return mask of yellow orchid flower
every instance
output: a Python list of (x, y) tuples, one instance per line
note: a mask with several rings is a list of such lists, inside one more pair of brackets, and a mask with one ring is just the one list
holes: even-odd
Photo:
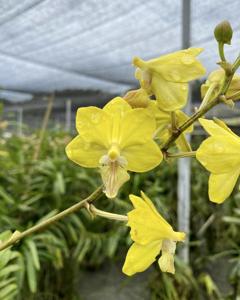
[(116, 97), (101, 109), (96, 107), (89, 107), (79, 108), (77, 112), (76, 125), (79, 135), (72, 140), (66, 147), (67, 156), (76, 163), (83, 167), (92, 168), (100, 168), (101, 175), (107, 197), (112, 198), (116, 196), (119, 189), (129, 178), (127, 171), (140, 172), (145, 172), (150, 170), (157, 166), (161, 162), (163, 157), (159, 148), (152, 138), (153, 134), (156, 129), (156, 124), (154, 119), (142, 108), (136, 109), (132, 109), (128, 103), (120, 97)]
[(134, 207), (132, 211), (128, 213), (128, 224), (131, 228), (130, 234), (133, 241), (134, 241), (127, 254), (125, 262), (123, 267), (123, 271), (125, 274), (130, 276), (145, 270), (156, 260), (156, 256), (159, 255), (161, 250), (161, 256), (158, 262), (161, 270), (165, 272), (175, 273), (174, 264), (174, 255), (177, 241), (183, 241), (185, 238), (185, 233), (181, 232), (175, 232), (170, 225), (158, 212), (149, 198), (141, 191), (141, 198), (134, 195), (130, 195), (130, 199)]
[(137, 57), (133, 58), (133, 64), (137, 67), (135, 75), (136, 79), (138, 79), (142, 88), (146, 90), (149, 95), (154, 94), (158, 102), (161, 109), (167, 111), (175, 111), (185, 106), (188, 96), (188, 82), (204, 75), (206, 71), (202, 64), (195, 57), (202, 52), (202, 48), (189, 48), (189, 49), (178, 51), (177, 52), (162, 56), (158, 58), (145, 61)]
[[(210, 101), (216, 97), (221, 87), (224, 80), (225, 72), (223, 69), (219, 69), (210, 73), (210, 74), (208, 78), (205, 83), (201, 85), (201, 96), (202, 98), (206, 97), (204, 101), (205, 103)], [(234, 100), (239, 100), (239, 96), (235, 99), (234, 96), (235, 93), (240, 91), (240, 75), (236, 74), (234, 74), (233, 78), (226, 94), (226, 97), (230, 99), (233, 97), (233, 101)]]
[(240, 138), (227, 127), (225, 123), (220, 120), (215, 121), (203, 119), (199, 119), (199, 121), (203, 127), (210, 135), (210, 137), (203, 141), (196, 153), (196, 157), (203, 166), (211, 173), (209, 179), (209, 197), (212, 202), (221, 203), (229, 197), (240, 175)]

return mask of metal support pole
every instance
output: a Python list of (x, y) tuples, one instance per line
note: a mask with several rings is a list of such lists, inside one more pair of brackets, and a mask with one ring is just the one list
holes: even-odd
[[(178, 199), (178, 229), (185, 232), (187, 237), (184, 246), (180, 248), (179, 255), (182, 260), (186, 263), (189, 263), (189, 244), (190, 222), (190, 213), (191, 191), (191, 163), (190, 158), (181, 158), (178, 162), (178, 185), (177, 189)], [(182, 0), (182, 48), (184, 49), (190, 47), (190, 33), (191, 11), (191, 0)], [(190, 114), (191, 112), (191, 86), (189, 89), (189, 97), (187, 106), (185, 108), (185, 113)], [(188, 140), (190, 141), (190, 136), (188, 136)]]
[(45, 133), (46, 132), (50, 117), (53, 108), (53, 104), (55, 97), (54, 93), (50, 95), (49, 94), (48, 101), (46, 109), (42, 123), (42, 124), (38, 141), (37, 141), (35, 150), (33, 156), (33, 160), (37, 160), (38, 159), (40, 154), (41, 148)]
[(71, 121), (72, 107), (72, 103), (71, 99), (68, 99), (66, 102), (65, 120), (65, 130), (68, 132), (72, 131), (71, 130)]
[(17, 110), (17, 134), (20, 136), (22, 136), (23, 120), (23, 108), (21, 107), (20, 106)]

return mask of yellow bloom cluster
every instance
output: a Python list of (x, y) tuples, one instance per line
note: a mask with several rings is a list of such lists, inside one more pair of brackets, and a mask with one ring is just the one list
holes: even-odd
[[(190, 119), (181, 109), (185, 106), (188, 96), (188, 83), (192, 80), (199, 78), (205, 74), (205, 69), (196, 57), (201, 53), (202, 48), (191, 48), (146, 61), (136, 57), (132, 60), (136, 68), (135, 77), (139, 80), (140, 89), (129, 91), (123, 98), (119, 97), (114, 98), (101, 109), (96, 107), (86, 107), (78, 109), (76, 123), (78, 134), (68, 145), (66, 149), (67, 156), (73, 161), (81, 166), (88, 168), (99, 168), (106, 196), (110, 198), (116, 197), (121, 186), (130, 178), (128, 171), (137, 172), (147, 172), (160, 164), (163, 158), (161, 150), (173, 134), (177, 132), (174, 142), (179, 150), (185, 152), (192, 150), (186, 139), (185, 134), (193, 131), (193, 125), (182, 127)], [(170, 224), (160, 215), (149, 198), (141, 191), (141, 198), (130, 194), (130, 199), (134, 207), (132, 211), (128, 213), (128, 225), (131, 229), (130, 233), (133, 243), (128, 252), (122, 271), (129, 276), (145, 270), (155, 261), (156, 257), (160, 254), (158, 261), (160, 268), (163, 272), (175, 273), (174, 258), (176, 243), (185, 239), (185, 233), (174, 231)], [(240, 175), (240, 139), (220, 120), (212, 121), (200, 118), (200, 123), (210, 135), (201, 145), (196, 152), (196, 157), (205, 168), (211, 172), (209, 180), (209, 196), (211, 201), (221, 203), (230, 195)], [(211, 74), (201, 89), (203, 100), (202, 106), (213, 100), (218, 94), (225, 79), (223, 70), (217, 70)], [(226, 96), (236, 101), (240, 87), (240, 76), (234, 75)], [(180, 126), (182, 130), (178, 132)]]
[[(178, 110), (185, 105), (187, 100), (188, 82), (203, 75), (205, 70), (196, 57), (202, 50), (198, 48), (192, 48), (184, 50), (145, 62), (139, 58), (134, 58), (133, 63), (137, 66), (136, 75), (140, 82), (141, 88), (137, 90), (128, 92), (123, 98), (118, 97), (113, 99), (102, 109), (95, 107), (80, 108), (77, 113), (76, 124), (79, 135), (67, 146), (66, 151), (69, 158), (81, 166), (89, 168), (99, 168), (107, 197), (112, 198), (116, 197), (119, 189), (125, 182), (129, 180), (129, 175), (127, 171), (140, 172), (145, 172), (150, 170), (157, 166), (162, 160), (163, 156), (159, 147), (153, 139), (159, 139), (160, 145), (164, 143), (172, 133), (171, 122), (171, 113), (174, 112), (177, 126), (185, 122), (188, 118), (184, 113)], [(188, 151), (190, 149), (183, 132), (176, 141), (178, 148), (184, 151)], [(152, 100), (148, 97), (155, 94), (156, 100)], [(192, 127), (189, 127), (186, 132), (192, 131)]]

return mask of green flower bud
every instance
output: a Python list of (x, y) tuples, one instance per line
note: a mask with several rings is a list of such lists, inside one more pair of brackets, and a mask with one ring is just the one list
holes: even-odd
[(229, 22), (225, 20), (226, 21), (223, 21), (216, 26), (214, 31), (214, 35), (216, 39), (219, 43), (227, 44), (231, 44), (232, 34), (233, 36), (233, 31), (231, 26)]

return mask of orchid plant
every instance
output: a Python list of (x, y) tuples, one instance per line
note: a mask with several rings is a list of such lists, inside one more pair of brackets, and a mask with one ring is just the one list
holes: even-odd
[[(79, 108), (77, 112), (76, 123), (78, 134), (66, 147), (66, 153), (70, 160), (84, 168), (98, 168), (102, 181), (102, 186), (85, 199), (71, 207), (43, 221), (23, 232), (14, 232), (10, 238), (0, 244), (0, 250), (5, 249), (25, 237), (48, 226), (79, 209), (87, 209), (91, 215), (121, 221), (131, 228), (130, 235), (133, 243), (128, 252), (123, 268), (123, 272), (130, 276), (147, 269), (156, 259), (160, 253), (158, 261), (160, 269), (164, 272), (175, 273), (174, 256), (177, 242), (183, 242), (185, 238), (185, 233), (174, 231), (172, 227), (161, 215), (156, 209), (151, 201), (143, 191), (139, 191), (140, 195), (128, 195), (134, 207), (126, 216), (100, 210), (91, 203), (104, 195), (113, 201), (121, 188), (130, 178), (130, 172), (146, 172), (159, 166), (163, 160), (185, 157), (194, 157), (210, 172), (209, 181), (209, 200), (218, 204), (223, 203), (230, 195), (240, 175), (240, 137), (233, 133), (223, 121), (217, 119), (209, 120), (204, 117), (207, 112), (219, 103), (234, 106), (234, 101), (240, 99), (240, 76), (235, 73), (240, 65), (240, 55), (232, 64), (225, 58), (224, 45), (231, 43), (232, 29), (228, 21), (223, 21), (216, 27), (214, 33), (217, 41), (220, 60), (218, 69), (211, 73), (206, 81), (201, 87), (202, 103), (192, 116), (187, 116), (182, 110), (187, 103), (189, 82), (205, 75), (206, 71), (197, 57), (203, 50), (202, 48), (191, 48), (179, 51), (146, 61), (137, 57), (133, 58), (133, 64), (136, 68), (135, 76), (139, 83), (139, 89), (130, 91), (122, 97), (117, 97), (108, 102), (102, 109), (93, 106), (89, 107)], [(185, 135), (193, 130), (193, 124), (198, 121), (210, 136), (202, 142), (199, 148), (193, 151)]]

